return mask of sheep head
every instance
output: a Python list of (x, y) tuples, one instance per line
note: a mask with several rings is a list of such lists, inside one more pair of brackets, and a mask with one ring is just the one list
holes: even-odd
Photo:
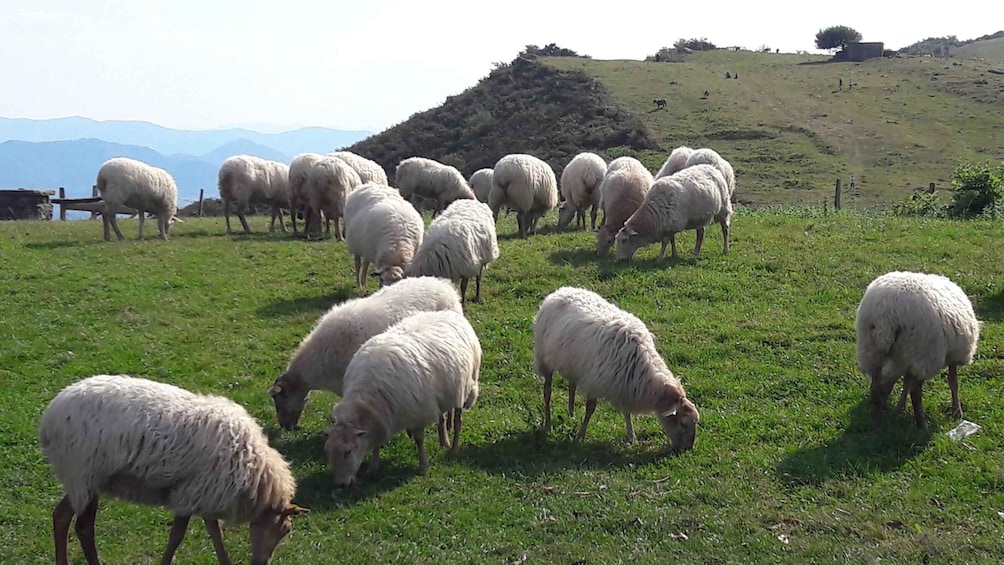
[(282, 539), (291, 532), (293, 518), (307, 514), (310, 510), (291, 503), (282, 509), (264, 512), (250, 524), (251, 565), (270, 565), (274, 551)]
[(650, 243), (649, 239), (633, 228), (626, 225), (617, 233), (615, 238), (616, 242), (618, 259), (622, 261), (629, 261), (638, 249)]
[(673, 406), (665, 411), (660, 410), (657, 416), (674, 449), (679, 451), (692, 449), (696, 438), (696, 428), (699, 421), (699, 413), (694, 404), (685, 396), (680, 396), (679, 386), (667, 385), (667, 390), (660, 399), (658, 408), (664, 409), (668, 405)]
[(268, 390), (269, 395), (273, 398), (278, 423), (284, 430), (291, 430), (295, 429), (302, 414), (307, 398), (307, 393), (299, 379), (294, 373), (288, 371), (279, 376)]

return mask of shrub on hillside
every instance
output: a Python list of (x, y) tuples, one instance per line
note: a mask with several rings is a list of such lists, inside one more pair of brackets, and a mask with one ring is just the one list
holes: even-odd
[(892, 209), (893, 214), (903, 216), (913, 216), (942, 218), (946, 216), (947, 208), (937, 194), (925, 191), (918, 191), (913, 194), (905, 201), (895, 204)]
[(950, 216), (967, 218), (977, 216), (1000, 208), (1004, 194), (1004, 164), (993, 169), (988, 162), (981, 165), (967, 162), (963, 162), (956, 169), (951, 180), (954, 192), (949, 212)]
[(716, 45), (710, 42), (705, 38), (696, 38), (688, 39), (680, 38), (673, 46), (678, 50), (690, 49), (692, 51), (708, 51), (717, 49)]

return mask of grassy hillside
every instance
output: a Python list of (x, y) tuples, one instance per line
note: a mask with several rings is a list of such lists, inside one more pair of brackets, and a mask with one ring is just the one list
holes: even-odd
[(1004, 59), (1004, 37), (994, 38), (996, 39), (983, 40), (955, 48), (952, 52), (956, 58), (984, 58), (987, 63), (1000, 64)]
[[(684, 64), (554, 58), (544, 60), (558, 69), (581, 71), (605, 84), (620, 103), (639, 116), (666, 149), (681, 144), (714, 147), (733, 163), (737, 171), (737, 196), (751, 204), (817, 202), (833, 194), (834, 179), (856, 174), (857, 193), (843, 196), (849, 206), (869, 207), (903, 199), (915, 188), (934, 182), (947, 189), (949, 176), (959, 160), (1004, 160), (1004, 115), (996, 110), (1004, 101), (1004, 76), (986, 74), (986, 63), (925, 58), (875, 59), (860, 63), (830, 63), (820, 57), (720, 51), (694, 53)], [(667, 111), (655, 111), (652, 99), (665, 98), (670, 102)], [(654, 171), (661, 163), (662, 155), (648, 155), (646, 162)], [(725, 72), (739, 73), (739, 80), (725, 80)], [(837, 91), (841, 77), (845, 88)]]
[[(594, 259), (592, 233), (552, 231), (553, 214), (539, 237), (513, 240), (514, 221), (507, 217), (500, 226), (501, 257), (486, 273), (483, 302), (466, 309), (484, 347), (480, 399), (466, 417), (460, 457), (450, 460), (438, 446), (429, 446), (432, 470), (419, 477), (413, 444), (402, 434), (383, 453), (384, 469), (354, 490), (333, 493), (319, 435), (335, 396), (313, 394), (298, 432), (280, 432), (266, 390), (318, 316), (332, 304), (360, 294), (343, 242), (307, 242), (274, 236), (226, 237), (221, 219), (192, 219), (176, 226), (173, 241), (103, 243), (98, 222), (0, 222), (0, 380), (6, 388), (0, 399), (0, 564), (45, 563), (52, 553), (50, 512), (61, 494), (36, 443), (37, 422), (48, 401), (66, 384), (96, 373), (133, 373), (237, 400), (264, 424), (274, 445), (291, 460), (300, 485), (296, 501), (312, 509), (277, 550), (277, 565), (356, 563), (996, 563), (1004, 552), (1004, 447), (1004, 406), (1004, 269), (996, 244), (1004, 238), (1004, 225), (989, 221), (961, 222), (863, 215), (741, 210), (733, 220), (732, 254), (722, 257), (718, 232), (710, 229), (703, 256), (654, 264), (657, 248), (646, 248), (629, 264)], [(594, 289), (647, 322), (667, 363), (681, 378), (702, 416), (694, 451), (672, 455), (654, 417), (636, 417), (639, 443), (626, 446), (622, 418), (601, 401), (584, 442), (572, 439), (584, 407), (580, 397), (574, 419), (560, 408), (566, 382), (555, 378), (555, 431), (547, 438), (536, 430), (542, 420), (541, 384), (532, 371), (531, 322), (541, 298), (563, 284)], [(930, 429), (914, 432), (908, 414), (893, 414), (883, 435), (872, 431), (866, 409), (867, 381), (855, 368), (853, 320), (863, 289), (874, 276), (895, 269), (935, 271), (951, 276), (969, 293), (985, 328), (975, 363), (959, 372), (966, 417), (984, 428), (960, 444), (944, 436), (957, 423), (947, 414), (948, 388), (942, 377), (924, 387)], [(162, 511), (104, 500), (97, 521), (98, 549), (107, 564), (156, 564), (168, 534), (170, 517)], [(202, 525), (194, 521), (175, 561), (203, 565), (216, 563)], [(247, 530), (229, 527), (224, 536), (235, 562), (247, 562)], [(75, 537), (70, 546), (74, 564), (83, 562)], [(136, 221), (123, 221), (123, 230), (134, 238)], [(267, 219), (255, 217), (253, 228), (264, 231)], [(693, 234), (684, 235), (683, 250), (693, 244)]]

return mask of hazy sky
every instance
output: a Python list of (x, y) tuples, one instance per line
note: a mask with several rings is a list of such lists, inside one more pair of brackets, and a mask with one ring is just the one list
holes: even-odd
[(954, 34), (962, 40), (994, 32), (1004, 18), (972, 16), (1004, 13), (999, 0), (927, 4), (936, 8), (904, 7), (904, 3), (852, 0), (825, 2), (722, 0), (695, 3), (623, 0), (596, 4), (606, 9), (587, 8), (591, 3), (512, 0), (506, 2), (361, 0), (325, 2), (241, 0), (0, 0), (0, 117), (46, 118), (79, 115), (97, 119), (145, 120), (171, 127), (200, 129), (239, 125), (323, 126), (378, 131), (443, 102), (489, 74), (493, 61), (510, 61), (525, 45), (554, 43), (600, 59), (641, 59), (682, 37), (705, 37), (717, 44), (813, 51), (816, 30), (833, 25), (849, 25), (862, 33), (864, 40), (885, 41), (887, 48), (898, 48), (927, 37)]

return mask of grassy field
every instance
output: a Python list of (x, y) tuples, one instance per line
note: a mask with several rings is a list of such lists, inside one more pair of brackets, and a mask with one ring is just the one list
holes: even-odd
[[(844, 195), (845, 206), (864, 209), (901, 201), (917, 188), (936, 182), (941, 188), (949, 188), (948, 179), (959, 160), (1000, 162), (1004, 157), (1004, 114), (994, 111), (1004, 100), (1004, 77), (986, 73), (988, 64), (961, 59), (903, 58), (875, 59), (860, 63), (830, 63), (823, 56), (720, 51), (694, 53), (683, 63), (593, 60), (578, 58), (546, 58), (546, 63), (565, 70), (579, 70), (603, 83), (620, 103), (642, 119), (667, 150), (678, 145), (711, 146), (732, 162), (737, 171), (737, 197), (752, 205), (801, 203), (815, 205), (832, 196), (835, 179), (841, 178), (846, 186), (851, 173), (856, 176), (857, 192)], [(651, 170), (658, 170), (666, 154), (651, 151), (644, 160)], [(669, 103), (666, 111), (656, 110), (652, 100), (665, 97)], [(725, 80), (725, 72), (740, 74), (738, 80)]]
[(993, 39), (980, 41), (953, 49), (952, 52), (955, 58), (963, 58), (967, 59), (971, 57), (984, 58), (987, 63), (999, 65), (1004, 62), (1004, 38)]
[[(553, 216), (546, 219), (544, 233), (528, 240), (513, 239), (514, 219), (500, 224), (502, 257), (487, 271), (482, 302), (466, 309), (485, 349), (480, 399), (465, 421), (463, 445), (455, 461), (433, 445), (429, 475), (417, 475), (414, 445), (401, 435), (384, 450), (384, 469), (354, 490), (333, 494), (319, 435), (335, 396), (313, 394), (297, 432), (280, 432), (266, 390), (318, 316), (334, 303), (357, 295), (344, 243), (296, 241), (283, 236), (227, 237), (221, 219), (191, 220), (177, 226), (173, 240), (105, 244), (98, 222), (0, 222), (0, 383), (0, 564), (51, 563), (51, 510), (62, 494), (36, 444), (37, 421), (49, 400), (65, 385), (96, 373), (131, 373), (230, 398), (242, 403), (266, 428), (274, 445), (291, 460), (300, 485), (296, 502), (312, 509), (275, 553), (277, 564), (417, 563), (998, 563), (1004, 555), (1004, 451), (1000, 439), (1004, 430), (1004, 266), (999, 257), (1004, 228), (998, 221), (958, 222), (786, 209), (738, 212), (733, 222), (732, 254), (722, 257), (720, 231), (709, 229), (703, 256), (655, 264), (656, 247), (645, 248), (630, 264), (594, 258), (592, 233), (552, 231)], [(702, 415), (695, 450), (674, 456), (654, 417), (637, 417), (638, 444), (627, 446), (621, 417), (601, 402), (584, 442), (572, 439), (584, 409), (581, 398), (574, 419), (557, 408), (554, 432), (547, 438), (536, 430), (542, 420), (541, 384), (532, 369), (531, 321), (542, 298), (563, 284), (593, 289), (647, 322), (668, 365), (679, 375)], [(956, 424), (947, 413), (948, 387), (940, 377), (924, 388), (930, 429), (915, 432), (908, 413), (891, 416), (885, 435), (872, 431), (865, 403), (867, 382), (854, 366), (855, 309), (869, 280), (896, 269), (938, 272), (951, 277), (967, 291), (985, 325), (977, 359), (959, 373), (966, 417), (984, 428), (960, 444), (944, 436)], [(98, 549), (107, 564), (156, 564), (168, 534), (170, 516), (164, 511), (104, 499), (97, 520)], [(195, 522), (175, 562), (208, 565), (216, 562), (202, 525)], [(230, 528), (224, 536), (234, 559), (247, 562), (247, 529)], [(75, 538), (70, 545), (74, 563), (83, 563)], [(122, 229), (133, 239), (136, 223), (124, 220)], [(555, 378), (556, 399), (566, 391), (564, 380)], [(682, 236), (682, 250), (693, 246), (693, 233)]]

